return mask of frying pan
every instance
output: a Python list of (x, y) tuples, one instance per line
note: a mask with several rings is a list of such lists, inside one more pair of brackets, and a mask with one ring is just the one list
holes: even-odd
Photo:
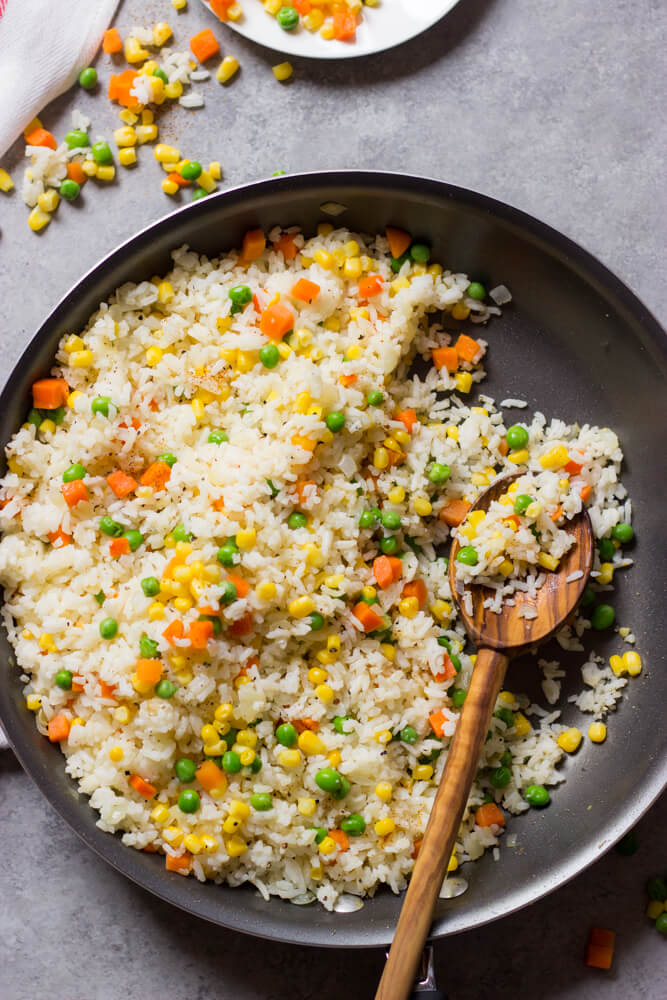
[[(47, 373), (61, 335), (82, 328), (90, 315), (123, 281), (147, 279), (170, 268), (170, 251), (186, 242), (200, 253), (215, 254), (237, 245), (248, 227), (299, 224), (309, 234), (324, 217), (321, 205), (332, 202), (344, 207), (337, 222), (369, 234), (382, 231), (387, 223), (399, 226), (433, 247), (433, 258), (492, 287), (502, 282), (512, 290), (513, 302), (484, 331), (489, 342), (488, 377), (480, 391), (496, 399), (519, 398), (548, 416), (612, 426), (619, 434), (626, 456), (624, 479), (634, 501), (635, 567), (622, 575), (613, 599), (619, 624), (632, 626), (646, 666), (641, 676), (630, 681), (625, 697), (609, 721), (609, 737), (602, 747), (588, 742), (562, 766), (569, 780), (553, 792), (551, 806), (509, 821), (518, 847), (501, 847), (501, 864), (489, 855), (459, 871), (469, 884), (464, 895), (439, 903), (431, 936), (439, 937), (479, 926), (537, 900), (580, 872), (634, 825), (665, 785), (664, 707), (667, 697), (665, 602), (664, 499), (665, 493), (664, 431), (667, 426), (667, 338), (653, 317), (621, 282), (580, 247), (535, 219), (490, 198), (434, 180), (378, 172), (338, 171), (289, 176), (240, 187), (195, 203), (146, 228), (90, 270), (46, 319), (9, 378), (0, 401), (0, 431), (3, 446), (25, 417), (33, 381)], [(252, 887), (232, 889), (166, 873), (162, 856), (137, 852), (95, 826), (96, 815), (65, 773), (60, 751), (37, 733), (32, 715), (26, 710), (18, 671), (4, 631), (0, 635), (0, 718), (24, 768), (56, 809), (88, 846), (129, 878), (160, 897), (200, 917), (243, 932), (307, 946), (378, 947), (390, 942), (402, 899), (381, 888), (360, 910), (329, 914), (316, 905), (298, 907), (275, 898), (266, 903)], [(569, 669), (563, 687), (564, 721), (587, 728), (587, 722), (565, 698), (582, 687), (578, 669), (585, 655), (556, 652)], [(507, 686), (541, 697), (533, 660), (523, 659), (511, 665)], [(617, 633), (595, 633), (595, 648), (606, 657), (624, 647)], [(509, 410), (510, 422), (522, 418), (527, 411)]]

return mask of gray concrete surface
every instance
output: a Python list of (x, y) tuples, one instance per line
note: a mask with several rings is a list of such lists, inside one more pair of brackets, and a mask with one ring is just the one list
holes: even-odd
[[(242, 61), (240, 77), (223, 91), (214, 80), (200, 86), (208, 101), (205, 111), (172, 113), (162, 135), (192, 158), (222, 160), (226, 186), (268, 176), (274, 170), (375, 167), (432, 175), (491, 194), (541, 218), (587, 247), (622, 278), (664, 322), (667, 312), (663, 259), (665, 240), (661, 134), (664, 118), (666, 13), (660, 0), (562, 0), (557, 4), (535, 4), (528, 0), (464, 0), (433, 30), (398, 50), (358, 62), (321, 64), (295, 60), (295, 80), (281, 88), (269, 70), (279, 58), (220, 27), (223, 50)], [(0, 755), (0, 832), (6, 860), (0, 867), (0, 1000), (31, 1000), (44, 994), (56, 1000), (292, 1000), (370, 997), (382, 965), (380, 953), (305, 951), (248, 939), (189, 918), (134, 887), (86, 850), (40, 796), (9, 752)], [(644, 881), (652, 872), (665, 872), (665, 799), (640, 824), (641, 851), (630, 860), (611, 853), (571, 884), (529, 909), (488, 927), (441, 942), (435, 951), (439, 980), (453, 1000), (511, 1000), (522, 997), (626, 1000), (634, 995), (653, 1000), (664, 995), (664, 940), (644, 921)], [(38, 238), (27, 230), (27, 211), (18, 196), (0, 197), (0, 346), (5, 377), (41, 319), (79, 275), (124, 237), (174, 207), (158, 187), (162, 176), (148, 149), (142, 149), (140, 166), (104, 190), (89, 184), (78, 205), (62, 205), (50, 227)], [(195, 0), (177, 17), (167, 0), (124, 0), (117, 19), (120, 29), (168, 18), (180, 43), (212, 20)], [(62, 136), (75, 106), (91, 114), (94, 133), (110, 134), (118, 119), (105, 98), (75, 90), (57, 101), (42, 115), (46, 126)], [(591, 925), (615, 928), (619, 934), (613, 971), (607, 974), (584, 968), (581, 955)], [(22, 151), (18, 143), (2, 161), (18, 180)]]

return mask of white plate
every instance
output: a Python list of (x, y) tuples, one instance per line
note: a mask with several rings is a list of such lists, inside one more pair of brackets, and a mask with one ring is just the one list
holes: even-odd
[(283, 31), (275, 18), (266, 12), (260, 0), (241, 0), (244, 14), (239, 22), (225, 22), (229, 27), (255, 42), (286, 54), (317, 59), (337, 59), (358, 57), (382, 51), (398, 45), (419, 34), (438, 21), (456, 5), (459, 0), (381, 0), (377, 8), (364, 7), (354, 42), (326, 41), (317, 32), (312, 34), (299, 26), (294, 31)]

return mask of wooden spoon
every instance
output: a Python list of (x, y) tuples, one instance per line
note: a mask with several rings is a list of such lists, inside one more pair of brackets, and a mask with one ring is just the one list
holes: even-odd
[[(484, 600), (491, 592), (477, 584), (465, 587), (472, 596), (472, 613), (468, 614), (463, 603), (464, 591), (456, 581), (456, 556), (460, 546), (456, 538), (452, 542), (449, 565), (450, 588), (469, 636), (479, 649), (470, 684), (405, 898), (391, 948), (375, 1000), (406, 1000), (413, 987), (414, 979), (469, 793), (478, 769), (479, 759), (497, 697), (502, 687), (510, 658), (551, 636), (564, 622), (576, 606), (587, 583), (593, 560), (593, 538), (589, 515), (585, 511), (562, 526), (575, 538), (575, 543), (561, 560), (557, 570), (547, 573), (547, 579), (534, 596), (518, 591), (514, 595), (515, 605), (504, 605), (499, 615), (484, 608)], [(477, 500), (470, 510), (484, 510), (506, 490), (517, 474), (498, 478)], [(528, 606), (537, 612), (536, 617), (526, 618), (519, 613)], [(578, 571), (582, 574), (573, 580), (567, 578)]]

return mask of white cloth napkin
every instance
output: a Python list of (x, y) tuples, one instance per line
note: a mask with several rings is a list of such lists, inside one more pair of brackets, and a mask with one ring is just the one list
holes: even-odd
[(114, 14), (118, 0), (0, 0), (0, 156), (2, 156), (31, 120), (51, 101), (72, 85), (81, 69), (90, 63)]

